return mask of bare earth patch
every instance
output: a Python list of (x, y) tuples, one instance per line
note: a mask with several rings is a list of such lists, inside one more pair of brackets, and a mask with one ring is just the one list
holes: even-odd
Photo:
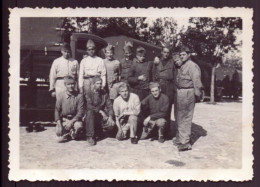
[(105, 168), (110, 169), (131, 169), (136, 168), (143, 169), (156, 168), (160, 169), (169, 168), (180, 168), (201, 169), (208, 168), (212, 169), (221, 168), (241, 168), (242, 134), (242, 103), (236, 102), (224, 102), (213, 105), (202, 103), (196, 104), (193, 122), (192, 135), (192, 139), (195, 141), (191, 151), (188, 151), (179, 153), (177, 149), (170, 140), (162, 144), (155, 141), (145, 140), (139, 141), (137, 145), (132, 145), (129, 140), (120, 142), (113, 138), (108, 138), (98, 142), (95, 147), (89, 147), (85, 141), (72, 141), (62, 144), (56, 143), (55, 127), (46, 127), (46, 131), (27, 133), (24, 127), (20, 127), (20, 169), (77, 169), (90, 168), (101, 169)]

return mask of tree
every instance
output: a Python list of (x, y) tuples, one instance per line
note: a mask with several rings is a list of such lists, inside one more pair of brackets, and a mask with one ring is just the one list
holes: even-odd
[(204, 56), (208, 57), (209, 61), (208, 63), (211, 63), (212, 67), (211, 80), (210, 99), (210, 103), (214, 103), (214, 96), (215, 70), (218, 64), (222, 63), (222, 57), (231, 50), (236, 50), (238, 44), (235, 43), (236, 39), (236, 34), (235, 36), (236, 31), (242, 29), (242, 22), (241, 18), (228, 18), (220, 17), (216, 18), (202, 17), (197, 17), (195, 18), (190, 18), (189, 22), (190, 25), (185, 33), (181, 33), (181, 43), (188, 46), (193, 49), (195, 53), (199, 56)]

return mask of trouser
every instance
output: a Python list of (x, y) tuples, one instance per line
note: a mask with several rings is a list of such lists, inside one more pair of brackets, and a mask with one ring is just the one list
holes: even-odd
[(160, 118), (154, 121), (150, 120), (147, 127), (144, 127), (143, 130), (141, 138), (143, 139), (144, 137), (144, 139), (149, 137), (152, 133), (152, 132), (154, 129), (158, 129), (158, 136), (160, 137), (164, 137), (165, 133), (165, 129), (167, 124), (167, 122), (164, 118)]
[(176, 113), (177, 129), (176, 138), (177, 142), (181, 143), (182, 144), (188, 143), (190, 142), (191, 128), (193, 115), (194, 111), (195, 103), (195, 94), (194, 89), (177, 89), (176, 106)]
[(88, 110), (85, 118), (86, 136), (89, 137), (101, 137), (107, 132), (113, 130), (114, 127), (113, 126), (109, 126), (103, 119), (102, 115), (99, 113), (92, 110)]
[(130, 138), (132, 138), (136, 137), (137, 127), (138, 121), (138, 117), (133, 115), (129, 115), (131, 116), (128, 116), (128, 118), (124, 123), (120, 124), (121, 128), (123, 132), (119, 134), (119, 132), (116, 138), (119, 139), (121, 139), (126, 138), (129, 131), (130, 129)]
[[(78, 139), (80, 136), (81, 131), (82, 133), (83, 127), (83, 122), (81, 121), (77, 121), (72, 125), (71, 129), (67, 130), (63, 127), (67, 124), (65, 123), (68, 123), (69, 119), (65, 118), (62, 118), (62, 123), (61, 121), (62, 128), (58, 128), (58, 126), (56, 126), (56, 133), (58, 137), (58, 134), (61, 134), (61, 136), (71, 136), (71, 138), (76, 139)], [(71, 135), (73, 134), (73, 138)]]

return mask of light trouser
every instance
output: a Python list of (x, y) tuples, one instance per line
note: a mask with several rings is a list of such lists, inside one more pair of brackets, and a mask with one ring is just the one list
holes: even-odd
[(176, 102), (176, 116), (177, 128), (176, 141), (182, 144), (190, 143), (191, 130), (193, 114), (194, 113), (195, 101), (195, 93), (193, 88), (189, 89), (177, 89)]
[(130, 129), (130, 138), (132, 138), (136, 137), (137, 128), (138, 118), (138, 117), (134, 115), (130, 115), (126, 121), (126, 123), (120, 124), (121, 128), (123, 132), (124, 133), (118, 133), (116, 138), (118, 139), (122, 139), (126, 138), (126, 136)]
[(165, 135), (165, 131), (167, 123), (167, 122), (164, 118), (160, 118), (154, 121), (150, 120), (147, 126), (143, 128), (143, 133), (142, 131), (141, 139), (145, 139), (149, 137), (154, 129), (157, 128), (158, 130), (158, 136), (160, 137), (164, 137)]
[[(74, 139), (78, 139), (78, 138), (80, 134), (81, 130), (83, 130), (83, 122), (81, 121), (77, 121), (72, 125), (71, 129), (67, 130), (64, 128), (69, 121), (70, 120), (66, 118), (62, 118), (62, 123), (61, 121), (62, 127), (63, 128), (59, 128), (57, 124), (56, 129), (56, 133), (58, 137), (58, 134), (61, 134), (61, 136), (70, 136), (70, 138)], [(74, 134), (73, 135), (73, 136), (70, 135)]]

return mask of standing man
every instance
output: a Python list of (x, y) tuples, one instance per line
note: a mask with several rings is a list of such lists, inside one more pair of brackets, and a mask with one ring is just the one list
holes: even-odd
[(50, 86), (49, 90), (51, 93), (52, 97), (56, 97), (57, 98), (60, 94), (62, 92), (66, 90), (66, 88), (64, 82), (64, 77), (66, 76), (70, 76), (76, 80), (78, 79), (79, 67), (78, 61), (72, 58), (71, 57), (71, 49), (69, 44), (66, 43), (62, 45), (61, 50), (62, 56), (54, 60), (53, 64), (52, 64), (49, 76)]
[(143, 131), (141, 138), (142, 139), (146, 139), (150, 136), (152, 135), (152, 131), (156, 128), (158, 129), (158, 141), (162, 144), (165, 140), (165, 131), (167, 123), (167, 118), (169, 107), (169, 100), (167, 96), (165, 94), (161, 93), (161, 89), (159, 83), (153, 82), (151, 82), (149, 88), (150, 86), (151, 95), (148, 96), (141, 102), (142, 106), (142, 111), (147, 111), (148, 115), (145, 119), (143, 123), (144, 126)]
[(96, 144), (96, 137), (102, 137), (104, 132), (110, 131), (115, 125), (115, 123), (113, 119), (114, 116), (113, 107), (108, 95), (102, 88), (102, 82), (103, 80), (99, 77), (94, 77), (92, 80), (93, 86), (91, 89), (86, 92), (85, 96), (86, 100), (87, 112), (85, 119), (87, 141), (90, 146), (92, 146)]
[(110, 99), (113, 100), (118, 96), (117, 90), (118, 82), (120, 81), (121, 69), (121, 65), (119, 61), (114, 59), (113, 57), (114, 55), (114, 46), (109, 44), (106, 48), (105, 50), (105, 54), (106, 58), (104, 61), (106, 67), (107, 75), (107, 89), (109, 93)]
[(71, 139), (78, 139), (83, 129), (83, 126), (82, 119), (84, 115), (84, 101), (82, 95), (78, 93), (75, 89), (76, 82), (74, 78), (70, 76), (67, 76), (63, 78), (66, 90), (62, 91), (56, 101), (55, 114), (55, 121), (57, 122), (56, 129), (56, 134), (58, 137), (58, 142), (65, 142)]
[(171, 57), (171, 49), (170, 45), (165, 45), (167, 46), (163, 47), (161, 54), (161, 58), (159, 60), (157, 65), (155, 62), (154, 66), (153, 75), (153, 81), (159, 82), (161, 89), (163, 94), (167, 95), (169, 99), (169, 112), (167, 116), (167, 120), (170, 121), (171, 113), (172, 109), (172, 105), (174, 101), (174, 97), (176, 89), (175, 82), (176, 70), (174, 62), (172, 58)]
[(126, 42), (124, 48), (123, 47), (124, 52), (124, 56), (126, 56), (120, 61), (121, 65), (121, 81), (124, 82), (128, 82), (128, 73), (131, 66), (133, 62), (133, 44), (129, 42)]
[(119, 86), (119, 93), (120, 95), (114, 100), (113, 107), (116, 118), (116, 124), (118, 128), (118, 132), (116, 136), (117, 139), (121, 141), (127, 138), (127, 133), (130, 131), (131, 144), (136, 144), (138, 143), (138, 139), (136, 134), (137, 132), (138, 117), (140, 112), (140, 102), (139, 98), (136, 94), (132, 93), (129, 92), (129, 87), (127, 83), (121, 83)]
[(176, 82), (177, 90), (176, 103), (177, 133), (176, 138), (173, 143), (178, 146), (178, 151), (185, 151), (191, 149), (191, 144), (190, 140), (192, 120), (195, 106), (195, 102), (200, 100), (201, 94), (202, 85), (201, 80), (201, 72), (199, 66), (193, 62), (190, 58), (190, 51), (188, 47), (183, 46), (180, 50), (180, 57), (181, 61), (175, 61), (178, 68), (177, 73)]
[(146, 54), (146, 50), (142, 47), (138, 47), (136, 53), (136, 58), (134, 58), (133, 63), (129, 70), (128, 77), (128, 81), (132, 89), (133, 93), (134, 93), (138, 95), (140, 100), (144, 99), (145, 97), (149, 95), (149, 82), (151, 81), (152, 75), (152, 68), (153, 64), (150, 62), (146, 61), (146, 57), (145, 59)]
[(89, 90), (92, 84), (92, 79), (96, 76), (100, 76), (102, 80), (102, 88), (104, 88), (106, 83), (106, 70), (105, 65), (102, 58), (96, 56), (96, 44), (90, 39), (89, 39), (86, 45), (87, 51), (87, 56), (83, 58), (80, 64), (79, 77), (79, 88), (82, 94), (83, 92), (85, 93)]

